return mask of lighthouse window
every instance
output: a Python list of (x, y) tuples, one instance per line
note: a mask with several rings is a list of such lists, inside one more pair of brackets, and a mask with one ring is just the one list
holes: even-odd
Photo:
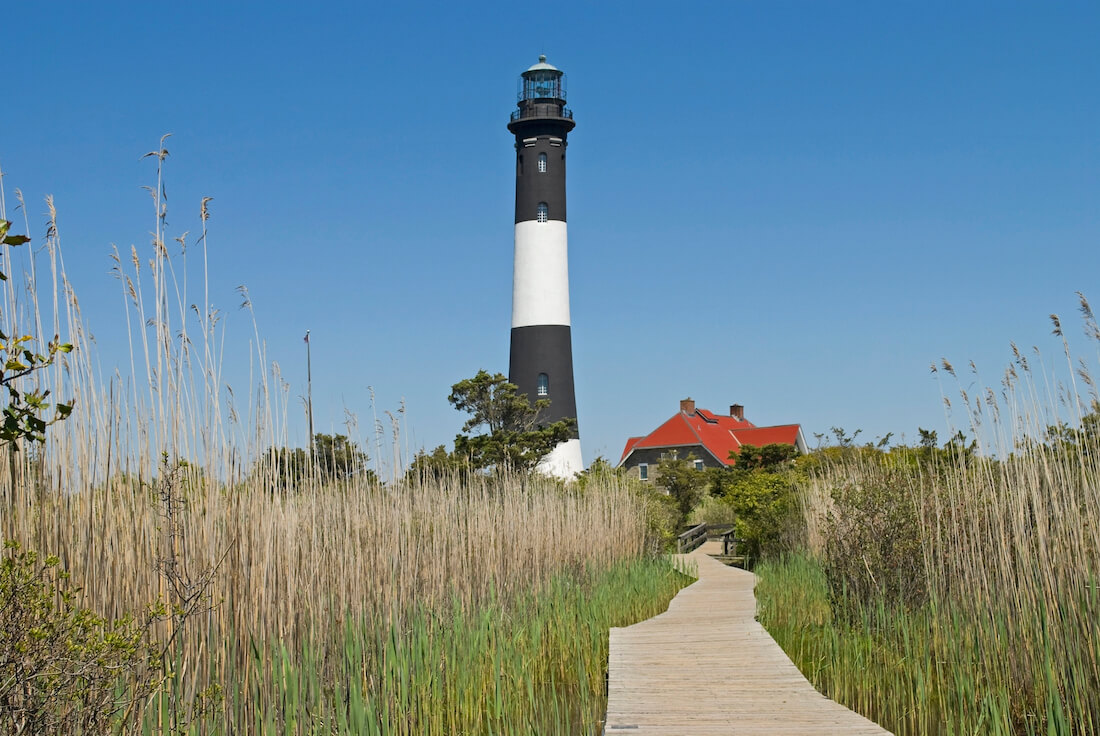
[(537, 222), (544, 223), (548, 221), (548, 205), (544, 202), (540, 202), (537, 207)]
[(523, 156), (519, 155), (517, 158), (517, 175), (523, 176)]
[(538, 171), (541, 173), (546, 173), (547, 169), (547, 155), (544, 153), (539, 153), (538, 158)]
[(537, 395), (540, 397), (546, 397), (549, 393), (549, 376), (545, 373), (539, 373), (537, 381)]

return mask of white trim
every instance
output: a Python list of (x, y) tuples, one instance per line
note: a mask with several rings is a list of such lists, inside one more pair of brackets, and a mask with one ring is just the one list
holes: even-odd
[(808, 447), (800, 425), (799, 424), (795, 446), (799, 453), (803, 455), (809, 454)]

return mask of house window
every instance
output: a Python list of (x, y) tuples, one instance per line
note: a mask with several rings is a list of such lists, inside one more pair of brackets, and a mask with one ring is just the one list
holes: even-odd
[(544, 202), (540, 202), (537, 207), (537, 222), (544, 223), (548, 221), (548, 205)]
[(644, 481), (648, 481), (648, 464), (643, 463), (638, 466), (640, 480)]
[(537, 395), (540, 397), (546, 397), (549, 393), (549, 376), (545, 373), (539, 373), (537, 381)]
[(697, 470), (703, 470), (704, 468), (704, 464), (703, 460), (696, 459), (694, 462), (694, 468)]
[(539, 173), (546, 173), (547, 169), (547, 155), (544, 153), (539, 153), (538, 158), (538, 169)]

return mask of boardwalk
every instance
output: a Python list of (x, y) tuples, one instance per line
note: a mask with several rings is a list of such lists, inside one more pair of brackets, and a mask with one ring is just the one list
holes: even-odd
[(888, 731), (818, 693), (755, 619), (754, 577), (751, 573), (728, 567), (707, 556), (711, 542), (689, 556), (698, 563), (699, 579), (676, 596), (667, 612), (629, 627), (610, 630), (608, 706), (604, 735), (671, 736), (765, 734), (776, 736), (830, 736), (838, 734), (873, 734), (890, 736)]

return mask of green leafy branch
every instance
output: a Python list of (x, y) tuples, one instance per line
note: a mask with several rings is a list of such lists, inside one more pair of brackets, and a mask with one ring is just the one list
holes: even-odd
[[(18, 379), (51, 365), (59, 354), (70, 353), (74, 347), (68, 343), (61, 343), (56, 335), (47, 345), (44, 354), (33, 349), (34, 338), (28, 335), (11, 337), (0, 329), (0, 385), (8, 391), (8, 403), (2, 411), (2, 422), (0, 426), (0, 445), (11, 445), (18, 449), (17, 439), (27, 439), (39, 442), (44, 440), (46, 427), (67, 418), (72, 412), (73, 402), (55, 404), (52, 419), (42, 419), (51, 407), (47, 400), (51, 392), (47, 389), (21, 390), (17, 383)], [(0, 245), (19, 246), (31, 241), (27, 236), (9, 234), (11, 223), (0, 219)], [(0, 271), (0, 280), (6, 281), (8, 276)]]

